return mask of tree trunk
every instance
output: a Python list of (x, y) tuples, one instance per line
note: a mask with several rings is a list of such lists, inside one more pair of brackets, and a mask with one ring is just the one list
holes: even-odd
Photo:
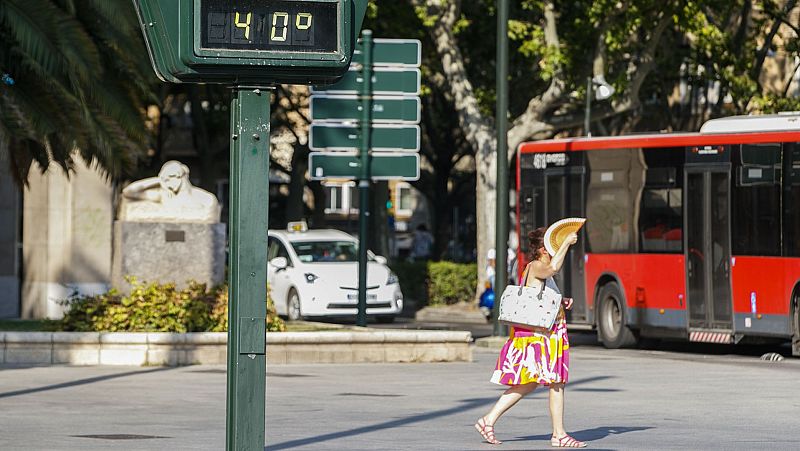
[(307, 145), (302, 145), (298, 144), (295, 147), (292, 157), (289, 190), (286, 209), (286, 217), (287, 221), (297, 221), (305, 218), (305, 205), (303, 200), (304, 190), (306, 182), (305, 175), (308, 168), (308, 159), (309, 149)]
[(479, 283), (476, 289), (476, 296), (480, 295), (487, 279), (485, 270), (488, 264), (487, 254), (489, 249), (495, 249), (496, 231), (496, 211), (497, 207), (496, 196), (496, 152), (489, 153), (479, 152), (476, 159), (476, 218), (477, 234), (476, 238), (477, 244), (478, 279)]
[[(438, 18), (429, 30), (442, 64), (443, 72), (449, 86), (460, 125), (470, 145), (475, 150), (476, 168), (476, 215), (479, 288), (485, 283), (486, 253), (495, 245), (496, 197), (496, 148), (495, 131), (489, 120), (481, 114), (473, 87), (467, 76), (463, 58), (456, 38), (452, 31), (459, 16), (460, 0), (409, 0), (416, 7), (425, 7), (429, 16)], [(578, 126), (583, 123), (583, 111), (578, 111), (557, 116), (554, 111), (567, 94), (561, 66), (555, 68), (552, 80), (546, 91), (530, 100), (524, 113), (513, 121), (508, 134), (508, 148), (499, 150), (507, 154), (509, 162), (520, 143), (526, 140), (551, 138), (556, 131)], [(597, 113), (591, 113), (594, 119), (599, 120), (617, 115), (639, 107), (639, 91), (645, 78), (654, 68), (653, 57), (662, 35), (670, 22), (671, 16), (663, 13), (660, 20), (650, 32), (645, 48), (631, 63), (629, 69), (630, 81), (627, 88), (612, 105), (597, 106)], [(544, 0), (544, 36), (547, 46), (554, 49), (560, 48), (557, 26), (557, 14), (553, 0)], [(603, 58), (603, 51), (596, 56)]]
[(458, 17), (459, 1), (455, 0), (444, 5), (439, 2), (427, 1), (427, 6), (438, 13), (439, 18), (430, 30), (438, 54), (441, 58), (444, 74), (450, 86), (459, 122), (467, 140), (476, 151), (476, 208), (478, 283), (476, 290), (476, 298), (487, 280), (484, 270), (487, 264), (486, 254), (489, 249), (494, 248), (496, 199), (495, 190), (496, 172), (495, 168), (496, 148), (495, 132), (488, 119), (481, 114), (473, 86), (468, 78), (463, 57), (457, 44), (457, 40), (452, 31)]
[(324, 188), (320, 181), (312, 181), (307, 184), (313, 193), (314, 201), (314, 205), (311, 220), (310, 227), (319, 228), (324, 228), (327, 224), (325, 214), (325, 210), (326, 196)]

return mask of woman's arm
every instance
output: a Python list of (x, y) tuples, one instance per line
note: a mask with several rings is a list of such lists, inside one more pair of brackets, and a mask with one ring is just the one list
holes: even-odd
[(532, 262), (532, 270), (535, 277), (543, 280), (548, 278), (559, 272), (564, 263), (566, 254), (571, 246), (577, 242), (577, 234), (571, 233), (565, 240), (563, 244), (552, 258), (549, 263), (545, 263), (537, 260), (537, 261)]

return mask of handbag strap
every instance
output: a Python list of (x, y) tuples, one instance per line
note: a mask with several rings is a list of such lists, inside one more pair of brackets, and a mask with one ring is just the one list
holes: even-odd
[[(527, 286), (527, 282), (530, 266), (530, 262), (526, 267), (523, 273), (518, 295), (521, 296), (524, 288)], [(546, 280), (542, 280), (542, 284), (539, 292), (537, 296), (537, 299), (541, 300), (546, 284)]]
[(541, 301), (542, 300), (543, 292), (544, 292), (547, 281), (545, 278), (542, 282), (541, 288), (537, 296), (537, 299)]
[(521, 296), (524, 288), (526, 286), (528, 273), (529, 273), (530, 263), (525, 267), (525, 269), (522, 275), (522, 280), (520, 284), (518, 295), (519, 296)]
[[(517, 295), (521, 296), (524, 288), (527, 286), (527, 282), (530, 266), (530, 262), (526, 267), (523, 273), (522, 277), (522, 281)], [(537, 295), (537, 299), (541, 301), (544, 292), (547, 280), (546, 279), (542, 281), (540, 290)]]

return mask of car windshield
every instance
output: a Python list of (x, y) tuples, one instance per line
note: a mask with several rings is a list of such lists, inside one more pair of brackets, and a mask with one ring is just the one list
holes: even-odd
[(356, 262), (358, 258), (356, 243), (351, 241), (315, 241), (311, 242), (293, 242), (292, 245), (300, 261), (306, 263), (329, 262)]

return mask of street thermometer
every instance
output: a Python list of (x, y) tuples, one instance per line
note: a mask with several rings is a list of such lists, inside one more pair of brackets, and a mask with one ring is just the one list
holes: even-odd
[(333, 83), (348, 71), (368, 0), (133, 0), (154, 71), (162, 81), (178, 83), (216, 83), (232, 85), (230, 148), (229, 287), (229, 311), (227, 393), (227, 435), (226, 446), (228, 450), (263, 450), (265, 441), (266, 333), (266, 285), (268, 210), (268, 181), (270, 130), (270, 86), (277, 83), (296, 84)]
[(238, 84), (288, 83), (293, 84), (329, 83), (337, 80), (348, 70), (353, 54), (355, 40), (360, 29), (366, 6), (366, 0), (173, 0), (166, 1), (147, 0), (134, 0), (154, 70), (163, 81)]

